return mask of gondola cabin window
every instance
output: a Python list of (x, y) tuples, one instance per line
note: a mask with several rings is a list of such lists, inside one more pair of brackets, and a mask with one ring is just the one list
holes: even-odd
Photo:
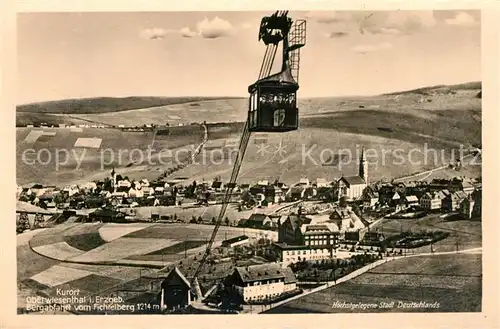
[(298, 128), (298, 109), (297, 109), (295, 88), (267, 88), (261, 87), (252, 93), (250, 97), (249, 126), (251, 131), (266, 132), (281, 132), (295, 130)]

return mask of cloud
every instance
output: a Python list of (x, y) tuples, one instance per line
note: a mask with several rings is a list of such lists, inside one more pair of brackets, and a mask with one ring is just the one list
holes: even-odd
[(182, 37), (188, 38), (192, 38), (198, 35), (198, 33), (194, 31), (191, 31), (189, 27), (184, 27), (179, 31)]
[(444, 22), (449, 25), (460, 26), (472, 26), (477, 24), (475, 18), (471, 15), (465, 12), (459, 12), (453, 17), (444, 19)]
[(364, 54), (381, 50), (392, 48), (392, 44), (385, 42), (384, 43), (374, 44), (366, 44), (358, 45), (352, 48), (353, 51), (360, 54)]
[(365, 34), (377, 34), (394, 35), (411, 34), (436, 26), (436, 21), (432, 11), (376, 11), (372, 12), (352, 11), (316, 11), (316, 12), (307, 12), (306, 17), (320, 24), (339, 25), (350, 32)]
[(197, 23), (197, 27), (198, 35), (204, 38), (213, 39), (217, 38), (230, 36), (234, 35), (236, 30), (234, 26), (229, 22), (218, 17), (216, 17), (211, 21), (207, 18)]
[(165, 35), (173, 31), (160, 28), (147, 28), (140, 31), (140, 37), (146, 39), (162, 39), (166, 36)]
[(250, 23), (244, 23), (242, 24), (241, 25), (241, 29), (249, 29), (253, 27), (254, 25)]
[(336, 32), (332, 32), (328, 34), (327, 33), (327, 37), (332, 38), (340, 38), (348, 36), (350, 34), (347, 32), (342, 31), (338, 31)]
[(184, 38), (189, 38), (200, 37), (210, 39), (214, 39), (222, 37), (226, 37), (234, 35), (238, 29), (247, 29), (253, 27), (250, 23), (244, 23), (236, 29), (230, 22), (216, 17), (214, 19), (210, 20), (206, 18), (196, 24), (196, 30), (193, 30), (189, 27), (185, 27), (179, 30), (166, 29), (162, 28), (150, 28), (141, 30), (140, 36), (145, 39), (163, 39), (168, 33), (177, 34)]
[(432, 11), (386, 11), (384, 12), (375, 12), (370, 15), (366, 16), (364, 20), (360, 23), (360, 33), (381, 34), (397, 35), (406, 34), (413, 34), (433, 27), (437, 24)]
[[(369, 33), (375, 34), (394, 35), (400, 35), (404, 32), (399, 29), (394, 27), (389, 28), (385, 27), (380, 28), (372, 27), (369, 31)], [(365, 31), (361, 32), (363, 34), (364, 32)]]

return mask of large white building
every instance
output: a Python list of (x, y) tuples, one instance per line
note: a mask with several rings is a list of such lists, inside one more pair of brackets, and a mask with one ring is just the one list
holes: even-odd
[(296, 282), (296, 277), (290, 268), (282, 268), (279, 264), (273, 263), (263, 264), (244, 267), (236, 267), (231, 277), (232, 288), (240, 295), (244, 302), (255, 302), (277, 297), (283, 294), (297, 289)]

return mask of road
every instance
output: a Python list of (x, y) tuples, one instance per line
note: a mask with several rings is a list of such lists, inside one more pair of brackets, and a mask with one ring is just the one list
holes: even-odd
[[(437, 171), (445, 169), (449, 167), (449, 165), (444, 165), (433, 169), (421, 172), (420, 173), (406, 176), (395, 179), (394, 180), (395, 182), (399, 182), (407, 179), (421, 176), (427, 174), (425, 177), (419, 179), (419, 181), (421, 181), (427, 178), (433, 173)], [(466, 159), (474, 156), (474, 154), (469, 154), (465, 156), (464, 155), (463, 159)], [(462, 162), (463, 166), (464, 165), (466, 164)]]

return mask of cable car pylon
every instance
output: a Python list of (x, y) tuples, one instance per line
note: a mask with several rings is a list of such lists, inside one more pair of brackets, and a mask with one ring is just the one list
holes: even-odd
[[(296, 100), (296, 93), (298, 89), (299, 49), (305, 45), (306, 37), (306, 20), (293, 20), (287, 16), (288, 11), (278, 11), (272, 15), (262, 18), (259, 33), (259, 41), (262, 40), (266, 46), (266, 50), (257, 81), (249, 87), (250, 98), (248, 116), (244, 124), (238, 150), (229, 183), (227, 184), (221, 208), (209, 241), (208, 242), (205, 251), (191, 280), (191, 289), (194, 299), (198, 300), (203, 297), (199, 283), (198, 278), (209, 256), (226, 211), (240, 171), (250, 138), (252, 132), (284, 132), (298, 129), (298, 110)], [(281, 72), (271, 76), (271, 72), (280, 41), (283, 43), (283, 52)]]

